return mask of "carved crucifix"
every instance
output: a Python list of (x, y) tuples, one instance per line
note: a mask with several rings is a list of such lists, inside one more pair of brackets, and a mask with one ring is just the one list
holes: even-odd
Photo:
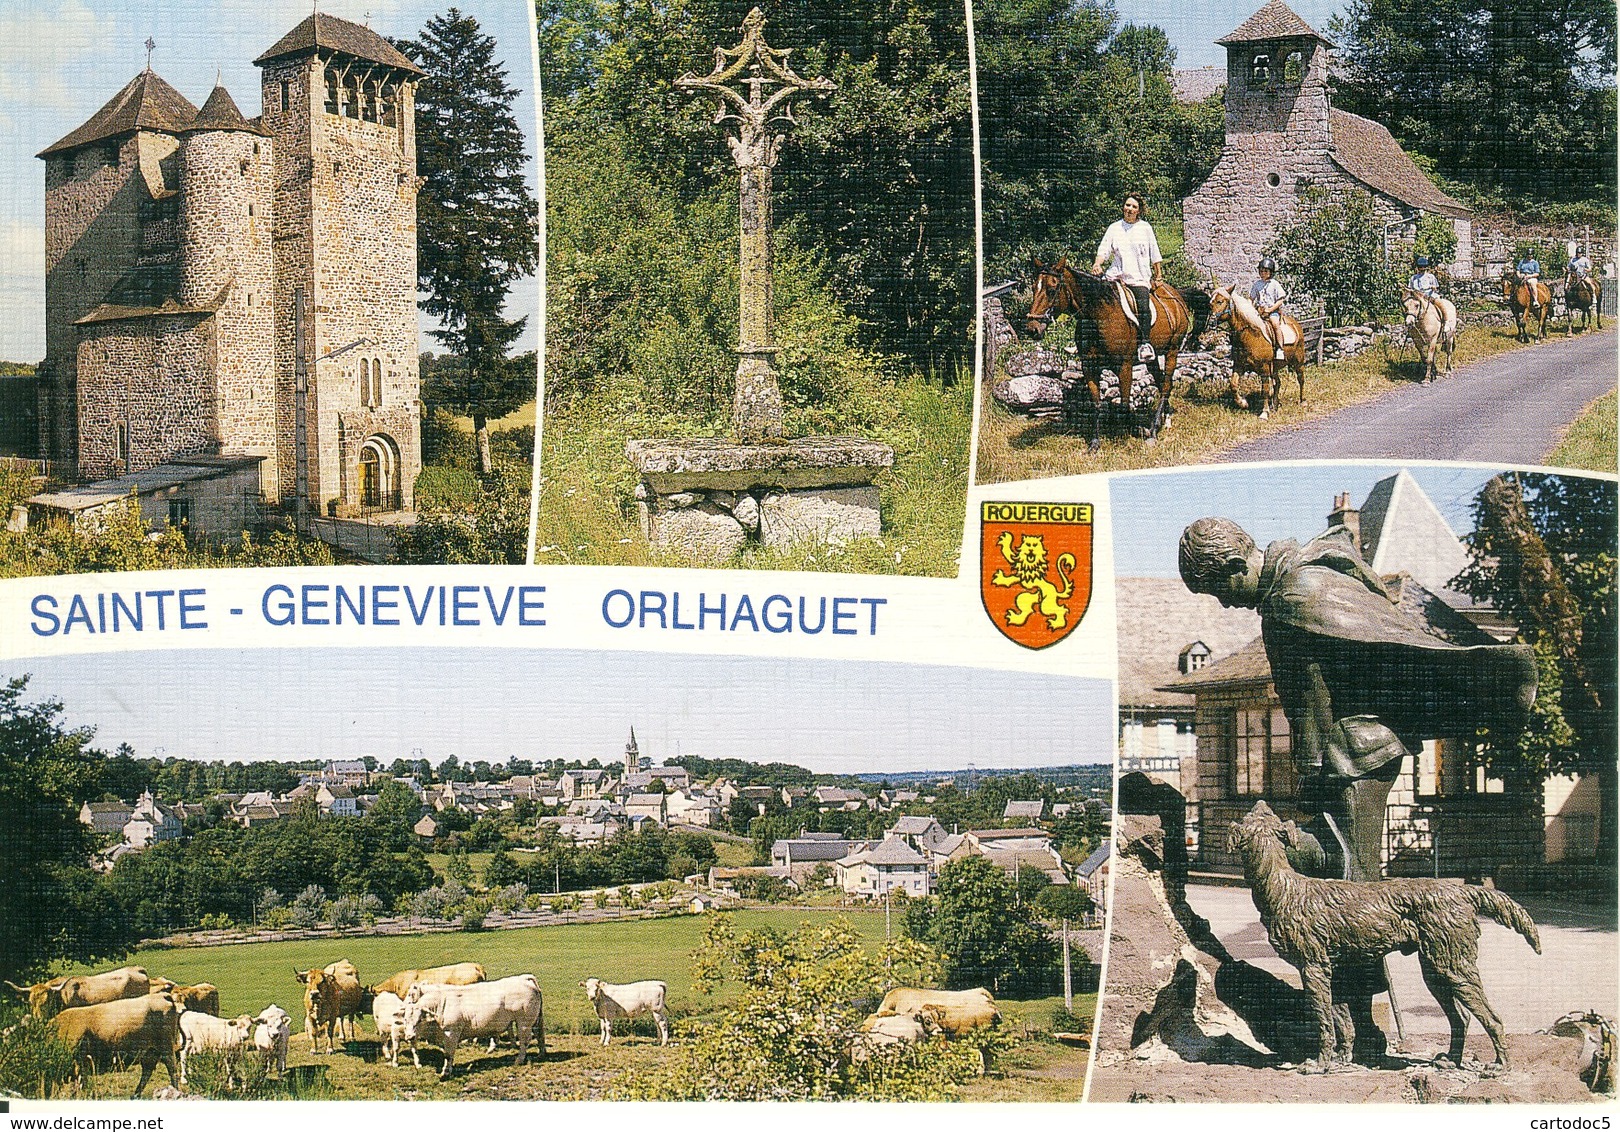
[(685, 73), (673, 82), (680, 90), (713, 92), (718, 102), (715, 124), (734, 124), (735, 132), (726, 137), (740, 176), (740, 322), (733, 427), (739, 441), (747, 443), (782, 437), (782, 404), (776, 368), (772, 289), (771, 206), (771, 170), (777, 161), (785, 125), (794, 124), (790, 100), (804, 94), (828, 95), (836, 86), (826, 78), (806, 79), (794, 73), (786, 60), (792, 49), (773, 49), (764, 40), (765, 17), (758, 7), (751, 9), (742, 26), (743, 39), (735, 49), (716, 48), (713, 72), (705, 76)]

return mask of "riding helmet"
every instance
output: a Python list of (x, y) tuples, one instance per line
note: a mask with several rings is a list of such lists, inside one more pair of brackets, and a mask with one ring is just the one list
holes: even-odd
[(1417, 255), (1414, 260), (1414, 266), (1424, 268), (1430, 266), (1430, 261), (1428, 257), (1424, 255)]
[(1257, 270), (1265, 270), (1275, 272), (1276, 268), (1275, 260), (1268, 256), (1261, 259), (1257, 266)]

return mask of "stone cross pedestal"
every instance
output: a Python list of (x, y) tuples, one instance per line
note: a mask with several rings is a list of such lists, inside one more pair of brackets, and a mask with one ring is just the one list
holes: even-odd
[(676, 550), (696, 562), (728, 560), (751, 541), (781, 548), (804, 542), (838, 543), (880, 533), (878, 474), (893, 465), (894, 451), (884, 444), (855, 437), (783, 439), (782, 402), (777, 373), (773, 307), (771, 179), (796, 96), (830, 94), (836, 87), (826, 78), (806, 79), (794, 73), (786, 60), (791, 50), (771, 48), (764, 40), (765, 17), (756, 6), (744, 20), (741, 42), (734, 48), (716, 48), (713, 71), (702, 77), (688, 72), (673, 81), (678, 89), (713, 93), (719, 103), (714, 123), (734, 128), (726, 139), (739, 173), (740, 260), (738, 365), (733, 406), (733, 439), (632, 440), (626, 454), (642, 476), (636, 490), (643, 533), (655, 547)]

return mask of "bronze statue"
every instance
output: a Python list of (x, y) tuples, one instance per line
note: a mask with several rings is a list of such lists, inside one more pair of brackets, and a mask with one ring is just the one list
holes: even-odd
[[(1314, 817), (1308, 833), (1297, 838), (1289, 855), (1306, 874), (1371, 882), (1381, 878), (1381, 843), (1387, 798), (1407, 753), (1429, 738), (1473, 737), (1479, 727), (1489, 727), (1499, 736), (1516, 734), (1535, 698), (1536, 674), (1533, 650), (1521, 645), (1460, 646), (1443, 639), (1422, 620), (1402, 610), (1386, 585), (1360, 556), (1351, 532), (1340, 526), (1302, 546), (1290, 539), (1273, 543), (1262, 553), (1243, 528), (1225, 518), (1204, 518), (1186, 528), (1179, 547), (1179, 571), (1190, 591), (1215, 595), (1224, 605), (1257, 608), (1274, 685), (1290, 726), (1292, 755), (1301, 780), (1295, 806)], [(1357, 1058), (1377, 1064), (1382, 1058), (1382, 1035), (1372, 1023), (1371, 996), (1387, 988), (1381, 962), (1343, 964), (1335, 973), (1335, 1000), (1349, 1004), (1358, 1038)]]

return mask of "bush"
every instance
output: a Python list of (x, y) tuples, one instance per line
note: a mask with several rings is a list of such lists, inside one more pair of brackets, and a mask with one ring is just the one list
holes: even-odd
[(312, 929), (318, 926), (326, 909), (325, 892), (320, 885), (311, 884), (298, 894), (291, 906), (292, 922), (300, 928)]
[(462, 926), (463, 930), (476, 932), (484, 930), (486, 918), (489, 910), (489, 904), (482, 900), (473, 899), (468, 901), (463, 907), (461, 915)]
[(202, 916), (199, 921), (200, 930), (227, 930), (235, 926), (235, 920), (226, 913), (209, 913)]
[(352, 896), (344, 896), (328, 903), (325, 910), (325, 917), (336, 929), (343, 930), (357, 926), (361, 920), (361, 911), (359, 898)]
[(187, 1092), (215, 1099), (246, 1099), (263, 1097), (272, 1093), (276, 1087), (268, 1077), (265, 1059), (250, 1047), (239, 1054), (228, 1055), (221, 1051), (204, 1050), (189, 1054), (187, 1058)]
[(12, 1026), (12, 1018), (0, 1016), (0, 1082), (0, 1095), (12, 1094), (44, 1099), (63, 1094), (73, 1075), (73, 1051), (60, 1041), (49, 1022), (26, 1014)]
[[(768, 930), (737, 932), (731, 916), (715, 916), (693, 958), (694, 986), (707, 995), (734, 979), (742, 993), (717, 1022), (696, 1024), (694, 1040), (663, 1066), (626, 1074), (613, 1093), (615, 1099), (792, 1101), (813, 1099), (940, 1100), (951, 1097), (960, 1083), (974, 1079), (980, 1070), (980, 1056), (973, 1042), (935, 1040), (916, 1047), (887, 1050), (860, 1064), (850, 1060), (851, 1042), (865, 1016), (865, 1006), (894, 984), (933, 985), (941, 972), (937, 954), (910, 939), (885, 942), (870, 953), (849, 923), (841, 919), (817, 928), (805, 925), (790, 935)], [(1000, 1046), (1009, 1039), (993, 1033), (985, 1040)]]

